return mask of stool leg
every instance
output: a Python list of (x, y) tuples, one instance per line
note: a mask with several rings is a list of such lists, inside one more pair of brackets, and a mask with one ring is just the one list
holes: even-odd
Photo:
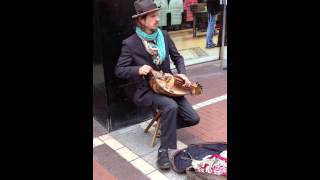
[(155, 116), (145, 129), (144, 132), (145, 133), (147, 133), (149, 129), (153, 124), (155, 121), (156, 119)]
[(154, 147), (155, 143), (155, 142), (157, 135), (160, 125), (160, 119), (161, 118), (157, 117), (157, 123), (155, 131), (153, 135), (152, 142), (152, 147)]
[(147, 133), (149, 129), (160, 116), (160, 114), (158, 111), (157, 113), (152, 120), (145, 129), (144, 132), (145, 133)]

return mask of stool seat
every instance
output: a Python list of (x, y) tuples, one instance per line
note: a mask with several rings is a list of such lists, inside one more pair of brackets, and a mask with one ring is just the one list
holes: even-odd
[(160, 113), (157, 109), (156, 112), (153, 118), (146, 128), (144, 129), (144, 133), (147, 133), (151, 126), (156, 122), (157, 122), (155, 129), (155, 133), (154, 131), (152, 138), (151, 146), (154, 147), (158, 133), (160, 125)]

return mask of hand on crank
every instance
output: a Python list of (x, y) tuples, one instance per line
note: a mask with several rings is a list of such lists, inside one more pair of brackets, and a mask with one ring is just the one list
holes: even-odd
[(139, 70), (139, 75), (147, 75), (152, 69), (153, 68), (148, 65), (144, 65), (140, 67)]
[(185, 74), (175, 74), (178, 76), (182, 78), (185, 82), (183, 85), (185, 87), (190, 87), (191, 86), (191, 82), (190, 81)]

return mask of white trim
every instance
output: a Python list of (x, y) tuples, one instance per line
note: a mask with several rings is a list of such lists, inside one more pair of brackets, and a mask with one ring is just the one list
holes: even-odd
[(203, 102), (197, 104), (192, 106), (195, 110), (209, 105), (216, 103), (220, 101), (222, 101), (226, 99), (227, 99), (227, 94), (224, 94), (224, 95), (213, 98)]

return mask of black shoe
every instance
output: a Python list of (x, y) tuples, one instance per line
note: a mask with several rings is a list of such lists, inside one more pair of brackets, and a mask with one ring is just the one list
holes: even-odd
[(170, 163), (168, 153), (168, 149), (160, 148), (158, 151), (158, 155), (157, 164), (160, 169), (170, 169)]

